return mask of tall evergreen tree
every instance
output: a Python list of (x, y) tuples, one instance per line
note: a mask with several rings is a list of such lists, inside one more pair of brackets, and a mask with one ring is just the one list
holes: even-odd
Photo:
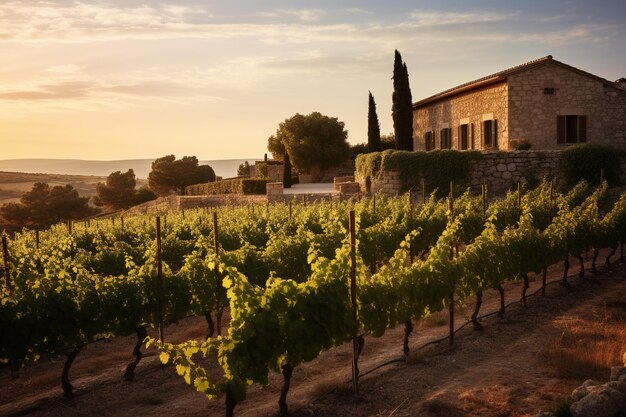
[(394, 89), (392, 99), (393, 104), (392, 113), (396, 143), (396, 149), (403, 150), (413, 151), (413, 122), (412, 99), (409, 83), (408, 74), (406, 63), (403, 63), (399, 51), (395, 49), (395, 55), (393, 77), (393, 83)]
[(369, 91), (368, 118), (368, 148), (369, 152), (377, 152), (381, 150), (381, 146), (380, 127), (378, 118), (376, 110), (376, 106), (373, 95)]
[(289, 154), (285, 151), (283, 162), (284, 171), (283, 172), (283, 187), (286, 188), (290, 188), (292, 184), (292, 172), (291, 174), (292, 169)]

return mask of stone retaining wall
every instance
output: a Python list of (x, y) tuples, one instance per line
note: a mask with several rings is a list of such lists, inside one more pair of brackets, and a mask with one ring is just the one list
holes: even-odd
[[(559, 178), (559, 165), (562, 151), (550, 150), (530, 151), (511, 151), (507, 152), (489, 151), (483, 152), (481, 158), (471, 162), (469, 185), (473, 191), (480, 191), (481, 184), (486, 184), (491, 193), (502, 194), (515, 187), (518, 181), (523, 183), (538, 181), (545, 177)], [(374, 193), (381, 192), (388, 195), (398, 194), (403, 188), (403, 182), (398, 171), (385, 171), (381, 178), (370, 178), (371, 184), (369, 192)], [(620, 183), (626, 183), (626, 158), (622, 158), (620, 170)], [(367, 192), (367, 178), (362, 177), (355, 173), (355, 179), (359, 184), (362, 192)], [(417, 181), (418, 185), (421, 181), (418, 177)]]

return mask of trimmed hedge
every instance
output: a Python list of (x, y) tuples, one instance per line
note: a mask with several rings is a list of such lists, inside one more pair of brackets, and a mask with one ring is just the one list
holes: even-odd
[(560, 164), (561, 177), (568, 185), (574, 185), (584, 180), (594, 185), (598, 185), (600, 181), (600, 170), (604, 169), (604, 178), (610, 184), (616, 184), (619, 182), (620, 158), (625, 153), (608, 145), (603, 145), (587, 143), (570, 146), (562, 152)]
[(224, 180), (201, 184), (197, 184), (186, 187), (186, 195), (194, 196), (201, 195), (232, 194), (252, 195), (253, 194), (266, 194), (266, 184), (271, 181), (266, 178), (236, 178)]
[(356, 170), (359, 176), (364, 178), (379, 179), (385, 171), (398, 171), (403, 184), (403, 189), (421, 188), (421, 179), (423, 179), (428, 190), (438, 189), (440, 195), (445, 195), (449, 190), (450, 181), (462, 187), (469, 185), (471, 162), (482, 157), (481, 153), (476, 151), (436, 150), (427, 152), (421, 151), (403, 151), (387, 150), (382, 152), (376, 152), (358, 155), (356, 161)]

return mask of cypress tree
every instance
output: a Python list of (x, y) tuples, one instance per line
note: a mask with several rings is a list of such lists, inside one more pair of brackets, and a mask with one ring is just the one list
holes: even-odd
[(283, 187), (286, 188), (290, 188), (292, 184), (292, 180), (291, 171), (292, 171), (289, 154), (286, 152), (284, 156), (283, 165), (284, 169), (283, 174)]
[(368, 118), (368, 148), (369, 152), (376, 152), (381, 150), (381, 146), (380, 127), (378, 118), (376, 110), (376, 105), (372, 94), (369, 91)]
[(409, 83), (408, 74), (406, 63), (403, 63), (399, 51), (395, 49), (395, 54), (393, 76), (393, 83), (394, 89), (392, 99), (393, 103), (392, 112), (396, 142), (396, 149), (403, 150), (413, 151), (413, 122), (412, 99)]

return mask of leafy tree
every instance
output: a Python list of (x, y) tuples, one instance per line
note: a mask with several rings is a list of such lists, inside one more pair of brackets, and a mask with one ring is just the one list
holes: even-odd
[(148, 186), (144, 185), (136, 190), (133, 196), (133, 205), (137, 205), (149, 201), (153, 200), (157, 198), (157, 196)]
[(369, 91), (368, 116), (368, 148), (369, 152), (375, 152), (381, 150), (381, 144), (380, 127), (378, 118), (376, 110), (376, 106), (373, 95)]
[(392, 111), (396, 141), (396, 149), (403, 150), (413, 151), (413, 121), (412, 98), (409, 83), (408, 71), (405, 63), (403, 63), (399, 51), (395, 49), (395, 55), (393, 75), (393, 85), (394, 89), (392, 99), (393, 104)]
[(146, 187), (143, 188), (140, 196), (136, 188), (136, 178), (133, 170), (129, 169), (125, 174), (118, 171), (111, 173), (107, 178), (106, 183), (98, 183), (96, 187), (97, 194), (94, 198), (94, 203), (98, 206), (103, 206), (115, 209), (126, 209), (134, 205), (147, 201), (155, 199), (156, 195)]
[(107, 178), (105, 183), (97, 183), (96, 188), (97, 195), (94, 198), (94, 203), (98, 206), (106, 206), (115, 209), (124, 209), (130, 207), (133, 203), (133, 199), (135, 191), (136, 181), (134, 171), (130, 169), (125, 173), (118, 171), (111, 173)]
[(9, 203), (0, 207), (0, 213), (5, 220), (15, 225), (24, 226), (48, 226), (57, 222), (83, 218), (93, 214), (98, 211), (88, 206), (89, 197), (80, 197), (77, 190), (70, 185), (50, 187), (47, 183), (35, 183), (30, 191), (23, 194), (19, 203)]
[(289, 154), (285, 153), (283, 161), (283, 165), (284, 169), (283, 174), (283, 187), (286, 188), (290, 188), (292, 184), (292, 169)]
[(237, 175), (240, 176), (249, 176), (250, 174), (250, 164), (247, 162), (249, 161), (244, 161), (244, 163), (240, 164), (237, 170)]
[(274, 159), (282, 160), (283, 156), (288, 153), (294, 168), (299, 172), (311, 174), (318, 180), (323, 176), (326, 169), (342, 164), (349, 156), (349, 145), (347, 141), (347, 132), (344, 128), (345, 124), (336, 118), (328, 117), (316, 111), (308, 115), (297, 114), (281, 123), (276, 133), (268, 139), (268, 149), (273, 155)]
[(149, 187), (158, 195), (163, 196), (175, 193), (183, 195), (185, 187), (190, 185), (215, 181), (216, 177), (212, 168), (208, 165), (198, 165), (198, 159), (194, 156), (185, 156), (177, 161), (175, 155), (168, 155), (157, 159), (152, 164), (152, 170), (149, 175)]

